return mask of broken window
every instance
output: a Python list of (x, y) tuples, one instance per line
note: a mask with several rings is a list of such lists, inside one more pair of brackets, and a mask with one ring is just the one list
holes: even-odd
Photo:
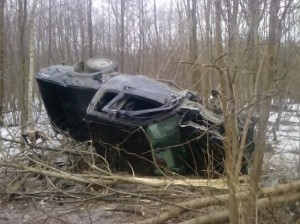
[[(154, 159), (158, 166), (163, 166), (166, 168), (181, 174), (187, 172), (189, 164), (190, 159), (187, 151), (181, 141), (180, 130), (180, 126), (179, 124), (181, 119), (181, 115), (177, 114), (168, 118), (164, 120), (159, 121), (149, 125), (145, 130), (154, 150), (153, 153)], [(154, 172), (159, 172), (158, 170)]]
[(158, 114), (163, 113), (171, 108), (159, 102), (139, 96), (127, 94), (123, 92), (118, 93), (116, 92), (105, 92), (95, 107), (95, 112), (102, 112), (107, 113), (116, 114), (118, 118), (122, 118), (125, 119), (130, 118), (149, 119)]
[(124, 100), (123, 99), (121, 103), (122, 105), (120, 109), (120, 110), (129, 111), (135, 111), (151, 109), (160, 107), (162, 104), (159, 103), (148, 99), (135, 96), (131, 95), (127, 95)]
[(138, 118), (141, 119), (149, 119), (156, 115), (165, 109), (161, 103), (142, 97), (133, 95), (126, 95), (110, 108), (116, 110), (119, 112), (119, 118), (128, 119)]
[(115, 92), (107, 92), (105, 93), (104, 94), (100, 100), (97, 104), (95, 108), (95, 111), (102, 112), (102, 109), (113, 99), (119, 94)]

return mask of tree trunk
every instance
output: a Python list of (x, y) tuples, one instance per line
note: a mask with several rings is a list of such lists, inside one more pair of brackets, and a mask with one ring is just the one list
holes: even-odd
[(5, 4), (5, 0), (1, 0), (0, 3), (0, 126), (4, 125), (3, 124), (3, 108), (5, 96), (4, 85), (5, 76), (4, 65), (4, 58), (5, 46), (4, 41), (5, 37), (4, 26), (4, 14)]
[(48, 32), (48, 65), (50, 66), (52, 62), (51, 58), (52, 54), (52, 4), (54, 0), (48, 0), (48, 6), (49, 8), (48, 15), (49, 13), (48, 22), (49, 20), (48, 25), (49, 25)]
[(92, 58), (93, 56), (93, 31), (92, 14), (92, 0), (87, 0), (87, 15), (88, 19), (87, 17), (88, 33), (88, 41), (89, 43), (88, 42), (89, 50), (89, 58)]
[(251, 179), (250, 184), (249, 200), (248, 203), (246, 216), (247, 218), (247, 223), (254, 223), (257, 217), (256, 211), (257, 211), (256, 205), (257, 201), (257, 194), (259, 190), (259, 184), (260, 176), (262, 168), (263, 160), (263, 156), (265, 152), (267, 139), (266, 135), (267, 127), (267, 120), (268, 120), (271, 107), (271, 98), (272, 90), (274, 82), (274, 75), (276, 68), (277, 44), (276, 40), (280, 39), (277, 32), (278, 24), (278, 12), (280, 4), (280, 0), (271, 0), (270, 5), (269, 30), (269, 36), (268, 45), (266, 51), (266, 63), (268, 71), (268, 75), (266, 80), (258, 80), (256, 81), (264, 84), (261, 87), (261, 93), (268, 93), (268, 95), (259, 96), (266, 99), (260, 103), (259, 108), (260, 106), (259, 121), (257, 131), (257, 137), (255, 142), (256, 148), (253, 155), (253, 166), (250, 175)]
[(33, 95), (33, 84), (35, 61), (35, 49), (36, 35), (35, 20), (36, 14), (37, 0), (33, 0), (32, 4), (31, 17), (29, 27), (29, 54), (29, 68), (28, 89), (28, 106), (27, 104), (28, 112), (28, 117), (27, 128), (30, 130), (34, 130), (33, 106), (34, 102), (33, 101), (34, 96)]
[[(211, 16), (211, 0), (207, 0), (206, 2), (205, 9), (205, 38), (204, 45), (205, 43), (204, 50), (205, 54), (204, 58), (205, 62), (207, 65), (211, 64)], [(212, 73), (210, 68), (204, 68), (203, 81), (201, 82), (202, 84), (202, 89), (201, 93), (204, 98), (204, 104), (208, 106), (208, 99), (210, 95), (210, 90), (212, 77)]]
[(19, 39), (20, 61), (20, 71), (19, 73), (21, 78), (19, 99), (19, 104), (21, 111), (21, 132), (23, 132), (26, 130), (28, 115), (28, 103), (27, 105), (28, 99), (28, 72), (26, 59), (25, 42), (26, 20), (27, 22), (27, 0), (18, 0), (18, 19), (19, 35)]
[[(80, 21), (80, 28), (79, 26), (80, 31), (81, 49), (81, 56), (80, 61), (85, 61), (86, 59), (87, 54), (86, 53), (88, 49), (86, 49), (86, 17), (83, 17)], [(83, 5), (80, 0), (77, 5), (80, 14), (81, 13), (84, 14), (85, 12), (84, 7), (83, 9)], [(68, 44), (68, 39), (66, 35), (66, 47)]]
[(188, 48), (188, 54), (189, 60), (188, 60), (192, 67), (191, 72), (192, 77), (190, 78), (191, 82), (190, 84), (189, 82), (189, 86), (196, 90), (200, 91), (200, 75), (198, 65), (196, 65), (197, 57), (198, 57), (197, 36), (197, 25), (196, 14), (197, 0), (187, 0), (187, 4), (188, 24), (189, 29), (188, 32), (189, 39)]
[(221, 84), (220, 82), (221, 92), (221, 103), (223, 112), (225, 131), (225, 137), (224, 144), (226, 157), (225, 165), (226, 167), (229, 191), (229, 215), (230, 223), (234, 224), (238, 223), (239, 217), (237, 202), (235, 195), (236, 180), (235, 173), (235, 164), (236, 160), (235, 155), (236, 144), (237, 144), (236, 140), (237, 136), (235, 122), (234, 106), (232, 100), (234, 100), (232, 94), (229, 90), (229, 82), (232, 80), (228, 80), (229, 75), (225, 73), (224, 69), (223, 58), (222, 39), (221, 16), (222, 9), (221, 6), (221, 0), (215, 0), (215, 35), (216, 56), (218, 61), (216, 63), (220, 76)]
[(155, 38), (155, 51), (153, 55), (154, 57), (154, 63), (153, 63), (156, 74), (157, 78), (158, 78), (159, 71), (158, 68), (159, 52), (159, 46), (160, 42), (158, 30), (157, 13), (157, 11), (156, 0), (153, 0), (153, 6), (154, 22)]
[(125, 1), (121, 1), (121, 6), (120, 29), (120, 71), (123, 72), (124, 72), (124, 60), (125, 42)]
[(243, 85), (245, 88), (246, 92), (244, 91), (245, 96), (249, 99), (253, 96), (254, 92), (255, 79), (255, 75), (257, 74), (259, 58), (258, 51), (259, 41), (259, 37), (258, 32), (260, 16), (259, 15), (259, 5), (260, 5), (258, 0), (248, 0), (249, 9), (250, 15), (249, 29), (247, 39), (247, 60), (249, 61), (248, 66), (248, 68), (246, 68), (247, 72), (244, 79)]

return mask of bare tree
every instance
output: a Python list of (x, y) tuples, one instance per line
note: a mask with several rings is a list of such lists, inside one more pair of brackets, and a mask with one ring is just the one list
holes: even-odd
[(88, 39), (89, 55), (88, 53), (89, 58), (93, 57), (93, 31), (92, 14), (92, 0), (87, 0), (87, 21), (88, 33), (87, 31), (88, 35)]
[(250, 62), (246, 64), (248, 72), (245, 76), (242, 83), (243, 87), (248, 87), (244, 89), (246, 89), (246, 93), (243, 93), (248, 97), (246, 98), (250, 98), (253, 96), (255, 77), (255, 75), (257, 72), (259, 60), (259, 55), (258, 51), (259, 45), (259, 37), (258, 33), (260, 18), (260, 9), (259, 11), (260, 4), (258, 0), (250, 0), (248, 1), (250, 18), (249, 24), (249, 28), (246, 41), (246, 45), (248, 54), (247, 55), (247, 60)]
[(276, 67), (276, 59), (278, 43), (277, 41), (280, 37), (278, 33), (278, 26), (279, 24), (278, 15), (280, 3), (280, 0), (271, 0), (270, 4), (269, 27), (269, 32), (268, 45), (265, 53), (265, 57), (263, 60), (267, 66), (268, 70), (268, 77), (263, 77), (259, 80), (255, 80), (258, 82), (262, 82), (263, 84), (259, 94), (258, 90), (255, 94), (260, 96), (262, 101), (259, 106), (260, 107), (260, 111), (259, 115), (260, 119), (258, 125), (257, 137), (256, 142), (256, 149), (254, 153), (253, 160), (253, 167), (250, 174), (251, 178), (251, 182), (250, 184), (251, 190), (249, 194), (248, 208), (246, 215), (248, 223), (253, 223), (256, 219), (257, 216), (256, 211), (256, 205), (257, 199), (256, 195), (259, 191), (259, 187), (260, 177), (263, 161), (263, 156), (266, 149), (266, 143), (267, 141), (266, 136), (267, 126), (266, 122), (268, 119), (271, 108), (271, 99), (274, 89), (274, 74)]
[(33, 91), (33, 81), (35, 69), (35, 50), (36, 34), (35, 21), (36, 13), (36, 9), (38, 1), (37, 0), (33, 0), (31, 12), (30, 17), (31, 15), (29, 26), (29, 64), (28, 93), (27, 92), (28, 98), (28, 104), (27, 102), (28, 113), (27, 124), (27, 128), (31, 130), (34, 130), (34, 122), (32, 104), (33, 106), (33, 96), (34, 98)]
[(137, 73), (140, 73), (145, 70), (145, 66), (144, 62), (145, 58), (145, 47), (146, 49), (145, 40), (145, 14), (144, 10), (145, 6), (145, 1), (143, 0), (139, 0), (138, 4), (139, 8), (139, 12), (138, 16), (139, 20), (139, 42), (138, 51), (139, 57), (137, 69)]
[(28, 68), (26, 60), (27, 57), (26, 52), (26, 35), (25, 37), (26, 32), (27, 14), (27, 0), (18, 0), (18, 20), (19, 34), (20, 64), (20, 69), (19, 73), (21, 77), (20, 79), (21, 81), (20, 86), (21, 86), (19, 95), (19, 99), (21, 111), (21, 131), (23, 132), (26, 128), (28, 116), (28, 103), (27, 105), (28, 99)]
[(197, 35), (197, 22), (196, 17), (197, 1), (195, 0), (187, 0), (187, 12), (188, 18), (189, 36), (188, 40), (189, 40), (188, 46), (189, 62), (191, 62), (193, 66), (192, 69), (191, 79), (192, 81), (191, 86), (193, 86), (195, 90), (200, 90), (200, 75), (199, 68), (196, 64), (196, 63), (198, 56)]
[[(211, 18), (212, 2), (209, 0), (207, 0), (205, 4), (205, 32), (204, 49), (204, 53), (205, 55), (203, 60), (204, 64), (208, 64), (207, 65), (211, 63), (211, 48), (212, 44), (211, 35)], [(201, 92), (204, 97), (204, 101), (205, 105), (208, 105), (208, 98), (210, 94), (212, 75), (211, 69), (207, 68), (204, 68), (202, 85), (201, 86), (202, 91)]]
[[(230, 69), (230, 64), (234, 55), (229, 52), (227, 62), (225, 65), (223, 45), (221, 20), (222, 4), (222, 0), (215, 0), (215, 32), (216, 60), (216, 67), (219, 73), (220, 77), (220, 87), (222, 96), (221, 101), (225, 130), (225, 137), (224, 141), (225, 153), (226, 156), (225, 161), (226, 172), (227, 176), (227, 180), (229, 188), (229, 215), (230, 223), (238, 223), (239, 218), (238, 205), (236, 194), (237, 179), (237, 175), (235, 171), (238, 157), (239, 141), (239, 136), (237, 122), (237, 112), (236, 114), (237, 105), (236, 98), (234, 94), (234, 86), (235, 72)], [(230, 22), (234, 23), (228, 26), (232, 29), (235, 29), (236, 25), (236, 15), (234, 15), (233, 21), (227, 21)], [(229, 35), (229, 46), (233, 48), (234, 40), (234, 35)], [(227, 5), (227, 6), (230, 12), (230, 5)], [(238, 13), (235, 11), (238, 9), (234, 9), (234, 13)], [(228, 49), (231, 51), (231, 48)]]
[(121, 7), (120, 12), (121, 10), (120, 17), (120, 66), (121, 72), (123, 68), (124, 70), (124, 60), (125, 42), (125, 1), (121, 1)]
[(158, 50), (158, 46), (160, 42), (160, 40), (158, 30), (157, 13), (157, 7), (156, 0), (153, 0), (153, 6), (154, 22), (155, 39), (155, 45), (154, 62), (154, 67), (157, 68), (158, 66), (158, 55), (155, 55)]
[(5, 96), (3, 95), (5, 94), (4, 87), (5, 74), (4, 65), (4, 57), (5, 47), (4, 40), (5, 36), (4, 25), (4, 21), (5, 17), (4, 16), (5, 0), (1, 1), (0, 2), (0, 126), (4, 125), (3, 124), (3, 108)]
[(48, 18), (48, 65), (51, 65), (52, 49), (52, 34), (53, 36), (52, 31), (52, 9), (53, 1), (55, 5), (55, 0), (48, 0), (48, 15), (49, 13)]

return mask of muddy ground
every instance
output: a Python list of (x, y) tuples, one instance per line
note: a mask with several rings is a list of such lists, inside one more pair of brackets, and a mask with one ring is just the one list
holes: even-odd
[[(0, 224), (36, 224), (40, 223), (47, 224), (66, 223), (70, 224), (101, 223), (133, 223), (153, 217), (157, 217), (174, 203), (205, 196), (212, 195), (223, 194), (227, 192), (226, 190), (202, 188), (189, 186), (171, 186), (155, 188), (150, 186), (138, 184), (120, 184), (112, 186), (102, 186), (80, 183), (49, 176), (17, 170), (12, 168), (2, 167), (0, 170)], [(39, 167), (48, 171), (46, 165), (72, 173), (90, 174), (94, 174), (98, 172), (97, 170), (92, 170), (85, 163), (81, 163), (83, 157), (73, 156), (66, 157), (61, 151), (49, 151), (39, 154), (39, 150), (35, 150), (36, 154), (32, 150), (33, 156), (28, 157), (28, 151), (22, 152), (15, 156), (16, 162), (31, 167)], [(300, 223), (300, 211), (299, 203), (294, 204), (288, 204), (282, 207), (275, 209), (260, 211), (261, 219), (265, 223), (280, 223), (287, 224)], [(280, 163), (276, 162), (265, 164), (265, 173), (267, 176), (263, 182), (264, 186), (273, 186), (282, 182), (283, 178), (290, 177), (288, 173), (296, 174), (295, 170), (291, 169), (291, 160), (287, 161), (288, 167), (282, 167), (283, 163), (283, 157), (279, 157)], [(200, 215), (204, 215), (216, 210), (223, 210), (225, 206), (210, 206), (212, 207), (202, 209), (173, 218), (165, 223), (177, 223)], [(73, 147), (64, 145), (64, 149), (68, 148), (72, 151), (77, 150), (77, 146)], [(127, 172), (117, 172), (118, 176), (131, 175)], [(105, 168), (105, 167), (98, 163), (98, 167)], [(188, 178), (198, 178), (194, 176), (188, 176)], [(275, 155), (269, 151), (266, 156), (270, 154)], [(264, 159), (269, 162), (272, 159)], [(45, 167), (39, 165), (44, 163)], [(72, 162), (68, 164), (70, 158)], [(270, 168), (274, 169), (271, 173)]]
[[(144, 185), (136, 184), (121, 184), (114, 186), (97, 186), (74, 183), (44, 176), (21, 173), (14, 173), (9, 170), (4, 171), (2, 167), (2, 171), (0, 176), (1, 184), (0, 192), (1, 196), (0, 203), (0, 224), (36, 224), (40, 223), (47, 224), (66, 223), (70, 224), (103, 223), (133, 223), (153, 217), (157, 217), (174, 203), (214, 194), (214, 195), (226, 193), (226, 190), (222, 190), (194, 187), (171, 186), (156, 188)], [(265, 223), (282, 223), (287, 224), (300, 223), (300, 209), (294, 203), (280, 208), (260, 211), (261, 220)], [(185, 220), (214, 211), (223, 210), (225, 206), (211, 206), (211, 207), (189, 212), (170, 220), (165, 223), (179, 223)]]
[[(100, 186), (76, 183), (71, 181), (29, 173), (23, 173), (10, 168), (9, 169), (1, 167), (0, 176), (0, 224), (29, 224), (42, 223), (46, 224), (67, 223), (73, 224), (86, 223), (135, 223), (141, 220), (158, 216), (168, 206), (173, 203), (195, 197), (201, 193), (192, 188), (171, 186), (167, 188), (154, 188), (149, 186), (134, 184), (121, 184), (114, 186)], [(175, 218), (166, 223), (176, 223), (182, 221), (182, 218)]]
[(96, 201), (88, 203), (75, 203), (77, 202), (69, 203), (59, 203), (43, 202), (43, 200), (35, 199), (25, 199), (21, 200), (11, 200), (7, 202), (1, 206), (0, 217), (0, 223), (15, 224), (20, 223), (24, 224), (43, 223), (47, 224), (66, 223), (124, 223), (133, 221), (139, 218), (134, 214), (129, 214), (125, 212), (115, 212), (107, 210), (106, 208), (116, 206), (114, 205)]
[[(37, 223), (52, 224), (68, 223), (72, 224), (87, 223), (133, 223), (153, 217), (157, 217), (174, 203), (205, 196), (225, 193), (224, 191), (194, 187), (188, 187), (172, 186), (157, 188), (144, 185), (132, 184), (121, 184), (114, 186), (96, 186), (72, 182), (61, 179), (9, 169), (0, 166), (0, 224), (33, 224)], [(299, 127), (299, 120), (281, 126), (277, 141), (270, 143), (271, 150), (267, 152), (265, 157), (263, 186), (273, 186), (292, 179), (299, 179), (299, 153), (300, 129), (294, 130)], [(287, 224), (300, 223), (299, 202), (295, 204), (288, 204), (279, 208), (261, 211), (259, 223), (280, 223)], [(166, 223), (178, 223), (184, 220), (224, 208), (215, 206), (188, 213), (170, 220)], [(50, 166), (56, 165), (57, 158), (61, 159), (61, 152), (56, 152), (52, 154), (44, 154), (44, 158), (33, 158)], [(4, 145), (10, 150), (15, 150), (19, 144), (11, 142), (10, 145)], [(18, 156), (18, 162), (22, 161), (23, 164), (30, 165), (28, 159), (24, 161)], [(10, 155), (20, 154), (20, 149), (13, 152), (9, 151)], [(14, 134), (14, 128), (8, 133), (12, 133), (11, 139), (20, 134)], [(52, 148), (65, 144), (60, 142), (53, 144)], [(68, 171), (77, 172), (69, 167)], [(81, 167), (77, 167), (81, 171), (85, 172)], [(59, 164), (64, 163), (60, 159)]]

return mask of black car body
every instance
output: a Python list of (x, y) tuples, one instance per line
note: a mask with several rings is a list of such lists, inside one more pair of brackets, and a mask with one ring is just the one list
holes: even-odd
[[(210, 166), (212, 173), (222, 173), (224, 168), (223, 163), (225, 155), (223, 146), (224, 132), (222, 117), (202, 105), (196, 94), (187, 90), (182, 90), (171, 82), (158, 80), (141, 75), (134, 75), (120, 74), (114, 71), (104, 74), (100, 72), (86, 73), (78, 75), (70, 66), (54, 66), (40, 72), (36, 76), (44, 103), (50, 119), (59, 130), (69, 133), (74, 139), (82, 141), (91, 139), (98, 153), (116, 165), (127, 166), (142, 172), (160, 172), (165, 169), (180, 173), (195, 172), (199, 174), (204, 174)], [(248, 151), (253, 151), (254, 145), (253, 141), (254, 123), (252, 121), (248, 138)], [(246, 170), (244, 165), (243, 172)]]
[(103, 75), (104, 72), (102, 68), (91, 70), (93, 69), (89, 69), (88, 72), (77, 68), (82, 62), (78, 63), (73, 66), (63, 65), (57, 65), (42, 69), (41, 71), (36, 74), (36, 78), (43, 101), (50, 120), (55, 130), (69, 135), (77, 141), (85, 141), (90, 139), (87, 126), (83, 119), (86, 117), (86, 110), (91, 100), (103, 81), (111, 75), (117, 70), (117, 65), (105, 59), (97, 59), (104, 63), (105, 61), (105, 66), (110, 70), (104, 69), (110, 73), (110, 75)]

